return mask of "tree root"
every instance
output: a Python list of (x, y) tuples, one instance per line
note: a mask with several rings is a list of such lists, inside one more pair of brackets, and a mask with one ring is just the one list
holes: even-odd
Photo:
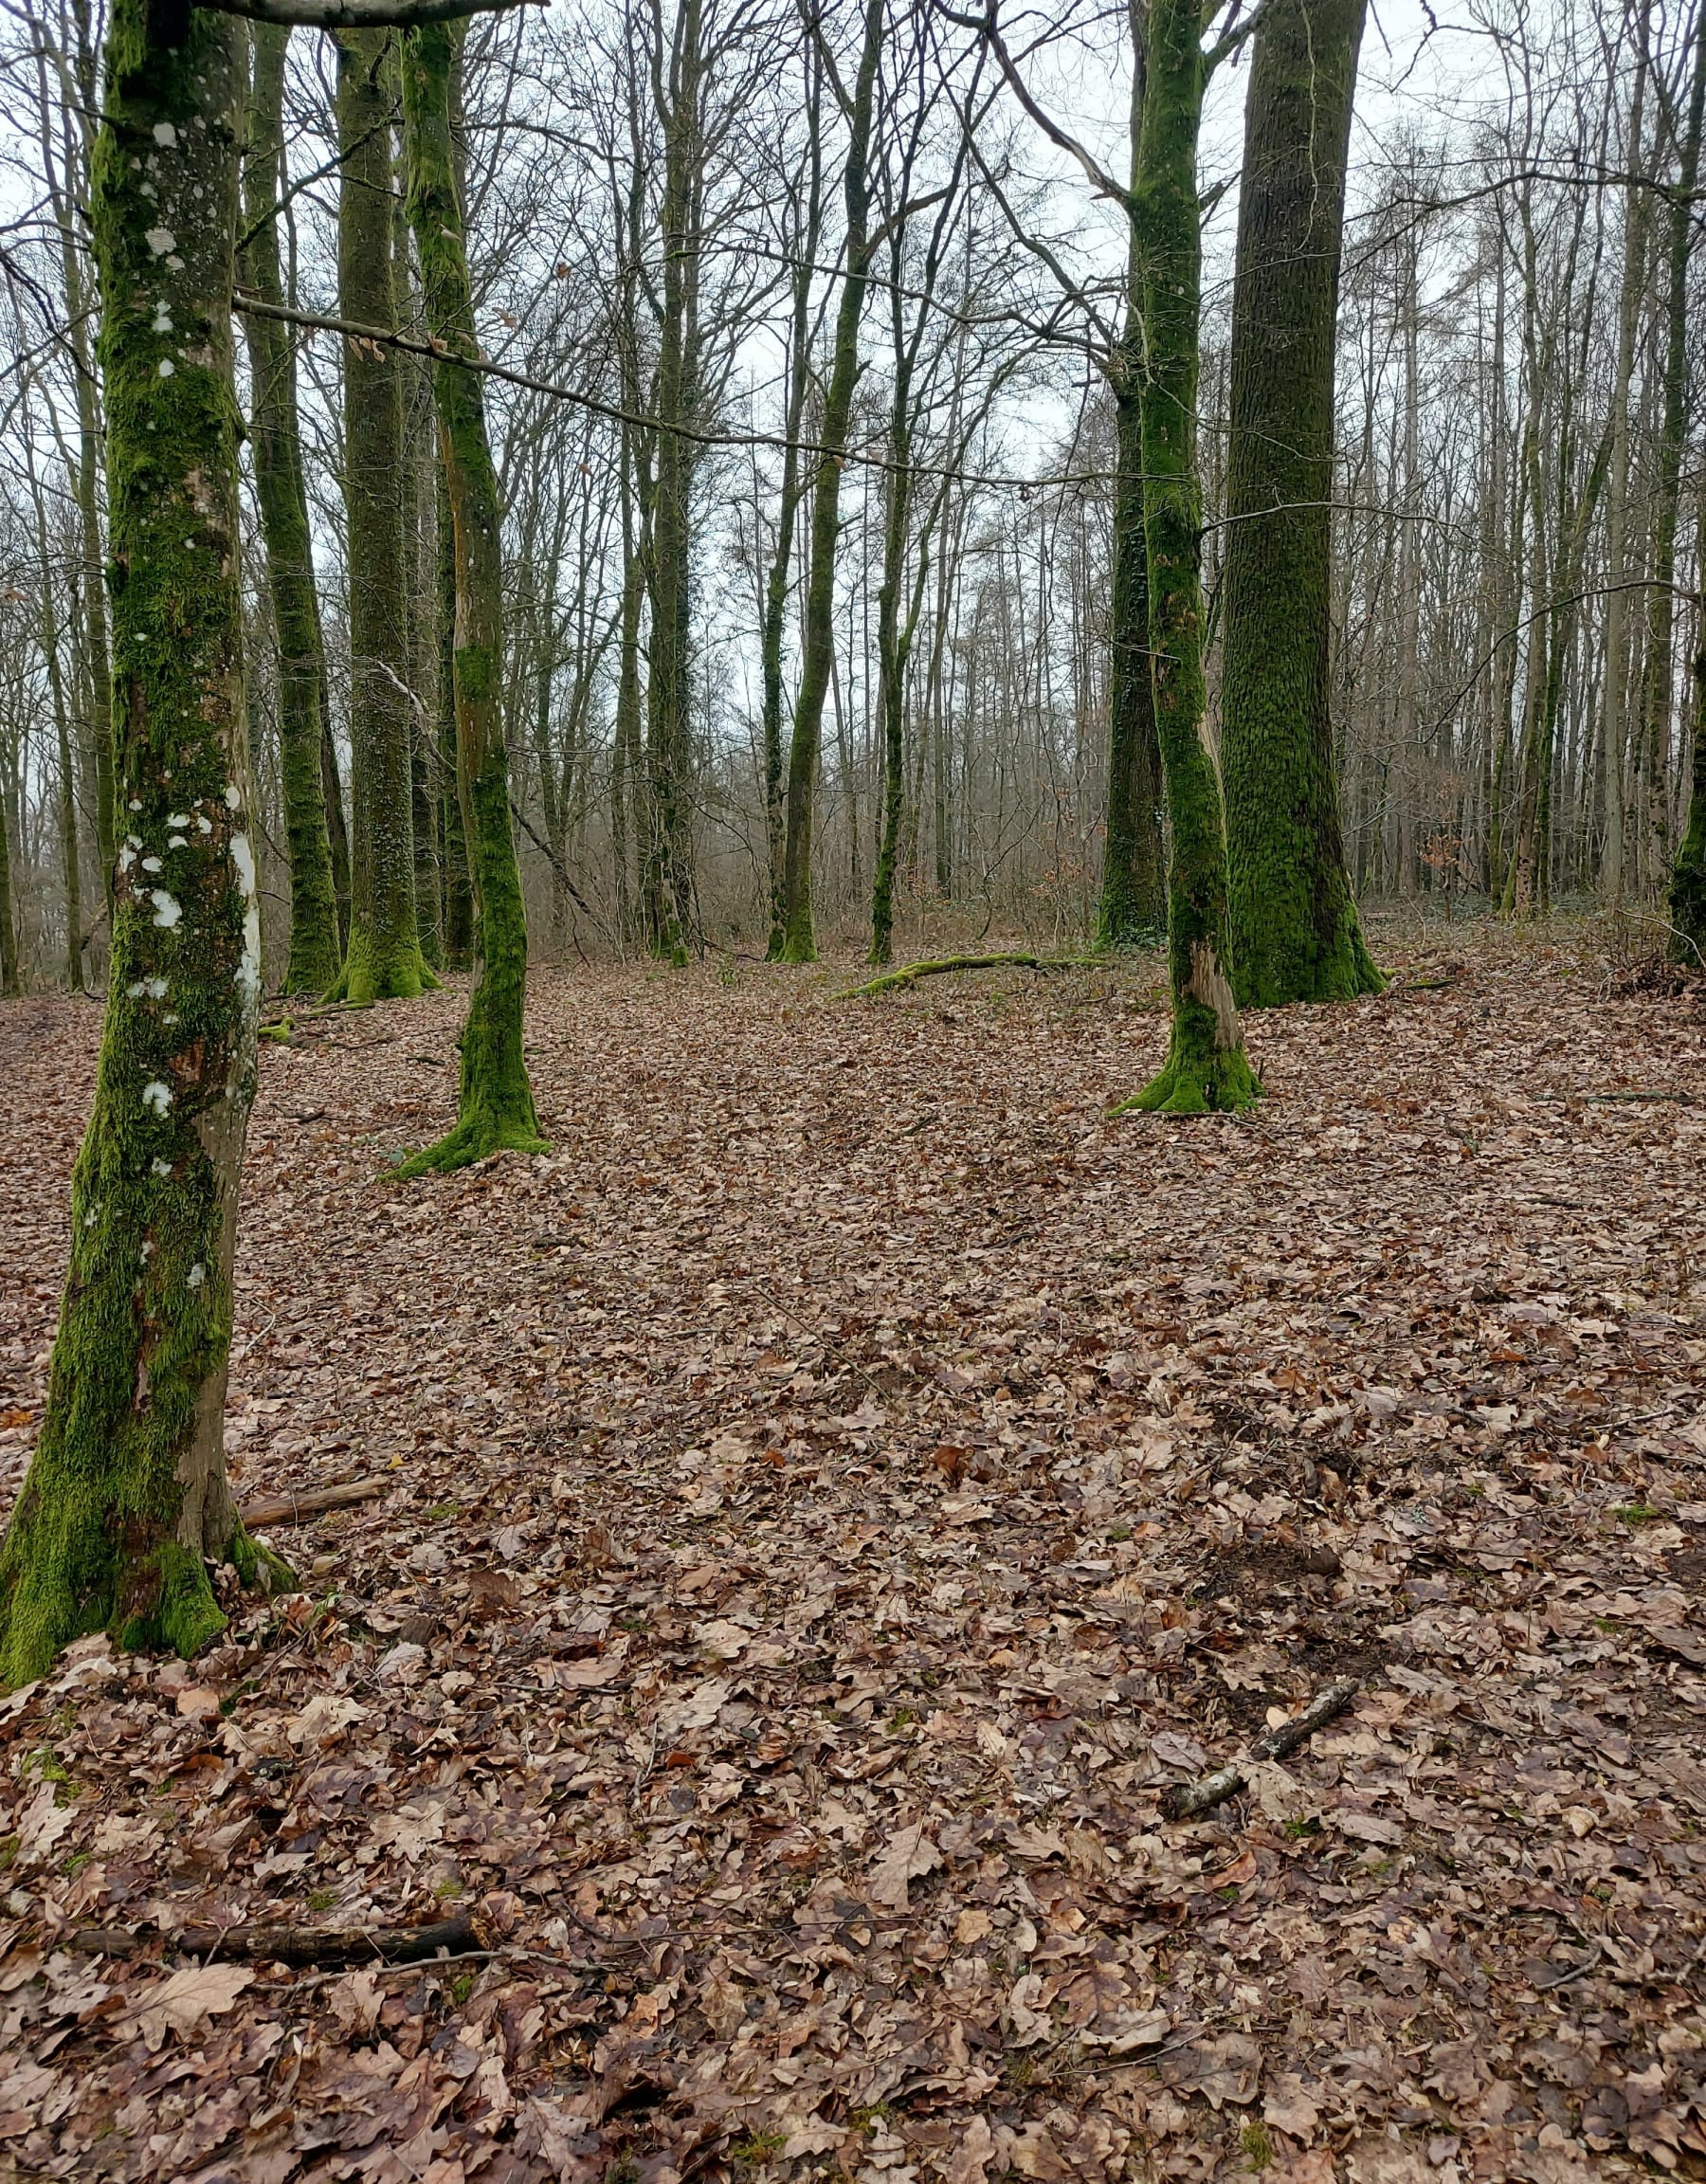
[(837, 994), (836, 999), (865, 997), (887, 992), (904, 990), (926, 976), (993, 968), (1025, 968), (1041, 972), (1104, 966), (1106, 958), (1101, 956), (1053, 957), (1022, 951), (961, 956), (917, 961)]
[(458, 1124), (442, 1139), (417, 1153), (389, 1173), (396, 1180), (410, 1180), (430, 1173), (449, 1174), (470, 1166), (497, 1153), (511, 1150), (535, 1156), (550, 1152), (551, 1144), (521, 1121), (502, 1122), (482, 1116)]

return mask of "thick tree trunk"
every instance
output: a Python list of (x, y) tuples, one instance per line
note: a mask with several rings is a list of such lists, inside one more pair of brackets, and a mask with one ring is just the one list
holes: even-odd
[[(293, 340), (290, 330), (277, 320), (250, 314), (245, 320), (252, 388), (250, 439), (278, 648), (281, 769), (291, 889), (289, 948), (284, 985), (287, 993), (325, 992), (335, 984), (340, 968), (337, 912), (321, 764), (323, 653), (299, 438)], [(275, 209), (282, 173), (282, 96), (289, 30), (281, 26), (255, 26), (243, 190), (246, 242), (241, 265), (246, 284), (264, 301), (283, 301)]]
[(420, 261), (426, 318), (432, 339), (449, 358), (434, 366), (434, 385), (455, 551), (454, 678), (458, 774), (476, 912), (475, 982), (462, 1040), (458, 1125), (445, 1138), (407, 1164), (405, 1173), (460, 1168), (500, 1148), (543, 1152), (523, 1050), (526, 950), (525, 913), (512, 830), (500, 693), (503, 664), (501, 506), (485, 425), (482, 378), (452, 359), (480, 355), (451, 139), (450, 78), (460, 29), (437, 24), (408, 33), (403, 53), (408, 210)]
[(1247, 103), (1232, 330), (1221, 754), (1225, 783), (1235, 988), (1245, 1008), (1352, 997), (1383, 986), (1364, 943), (1345, 865), (1333, 751), (1331, 515), (1336, 314), (1346, 163), (1357, 59), (1368, 0), (1275, 0), (1256, 31)]
[(1145, 239), (1144, 324), (1146, 346), (1142, 433), (1154, 709), (1171, 827), (1168, 919), (1173, 1029), (1163, 1072), (1127, 1105), (1178, 1114), (1236, 1109), (1251, 1105), (1261, 1091), (1245, 1056), (1231, 979), (1225, 843), (1218, 776), (1204, 737), (1203, 600), (1200, 581), (1201, 498), (1194, 436), (1198, 375), (1201, 248), (1196, 158), (1205, 80), (1201, 0), (1151, 0), (1143, 100), (1133, 207)]
[(822, 446), (812, 490), (809, 569), (802, 650), (802, 670), (789, 752), (788, 810), (784, 862), (784, 928), (781, 960), (799, 963), (816, 960), (811, 872), (823, 719), (834, 665), (834, 589), (841, 477), (859, 368), (859, 336), (870, 264), (867, 169), (877, 69), (883, 35), (882, 0), (867, 0), (862, 46), (849, 118), (849, 141), (843, 185), (846, 215), (845, 264), (820, 432)]
[[(422, 956), (416, 919), (411, 768), (414, 720), (408, 694), (404, 552), (399, 484), (404, 453), (396, 358), (389, 352), (345, 341), (344, 437), (354, 791), (351, 924), (344, 968), (335, 994), (354, 1002), (419, 994), (436, 983)], [(339, 294), (343, 315), (354, 322), (390, 328), (396, 323), (391, 239), (390, 32), (365, 29), (337, 33), (337, 116), (341, 173), (338, 222)]]
[(232, 1318), (232, 1268), (242, 1154), (252, 1092), (260, 981), (260, 924), (245, 748), (235, 408), (229, 313), (236, 206), (240, 29), (220, 13), (116, 0), (109, 37), (103, 119), (92, 164), (92, 216), (102, 303), (100, 353), (106, 391), (115, 676), (122, 724), (121, 790), (127, 830), (118, 858), (111, 982), (93, 1115), (73, 1178), (71, 1257), (40, 1442), (0, 1556), (0, 1682), (38, 1677), (67, 1639), (104, 1626), (125, 1646), (167, 1643), (189, 1654), (224, 1625), (207, 1564), (231, 1560), (247, 1579), (259, 1571), (226, 1483), (222, 1410)]

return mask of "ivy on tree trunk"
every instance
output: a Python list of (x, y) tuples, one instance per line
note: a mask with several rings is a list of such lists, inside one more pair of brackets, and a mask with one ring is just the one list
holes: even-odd
[(1357, 59), (1368, 0), (1273, 0), (1255, 33), (1247, 100), (1232, 327), (1221, 751), (1226, 809), (1233, 960), (1238, 999), (1246, 1008), (1352, 997), (1384, 986), (1364, 942), (1344, 861), (1330, 713), (1332, 653), (1331, 500), (1333, 483), (1334, 352), (1346, 162)]
[(475, 907), (475, 982), (462, 1040), (459, 1122), (446, 1138), (405, 1165), (404, 1174), (461, 1168), (500, 1148), (543, 1152), (523, 1048), (526, 953), (525, 910), (512, 831), (500, 693), (503, 671), (501, 506), (486, 429), (481, 377), (455, 359), (479, 355), (451, 136), (450, 81), (460, 28), (432, 24), (407, 34), (403, 69), (408, 212), (416, 238), (427, 326), (446, 358), (433, 367), (439, 434), (453, 533), (455, 568), (453, 667), (459, 786)]
[(72, 1178), (71, 1253), (40, 1440), (0, 1555), (0, 1682), (36, 1678), (68, 1639), (105, 1627), (124, 1646), (170, 1645), (189, 1655), (225, 1625), (208, 1566), (227, 1561), (251, 1581), (265, 1560), (242, 1529), (225, 1474), (223, 1423), (241, 1161), (253, 1089), (262, 954), (241, 650), (242, 590), (229, 307), (236, 210), (241, 31), (229, 16), (152, 0), (115, 0), (108, 35), (103, 116), (92, 163), (91, 215), (103, 313), (99, 347), (107, 400), (109, 526), (122, 838), (117, 858), (111, 980), (93, 1115)]

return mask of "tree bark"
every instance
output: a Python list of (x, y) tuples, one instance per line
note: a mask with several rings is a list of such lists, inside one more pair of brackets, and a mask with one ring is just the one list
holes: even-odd
[[(404, 552), (399, 482), (404, 456), (397, 360), (390, 352), (349, 338), (344, 349), (344, 441), (354, 784), (351, 927), (344, 969), (334, 994), (354, 1001), (417, 995), (436, 983), (422, 956), (417, 925), (411, 795), (412, 708), (408, 698)], [(390, 328), (396, 324), (391, 239), (390, 98), (387, 65), (390, 32), (365, 29), (337, 33), (337, 118), (341, 179), (338, 218), (339, 297), (342, 315), (359, 324)]]
[(802, 673), (789, 752), (788, 814), (784, 864), (784, 930), (781, 960), (798, 963), (816, 961), (811, 870), (824, 707), (829, 691), (834, 659), (834, 589), (841, 477), (859, 368), (859, 336), (872, 248), (868, 236), (868, 163), (876, 78), (885, 23), (880, 0), (867, 0), (862, 46), (849, 115), (849, 142), (843, 186), (846, 217), (845, 264), (820, 432), (822, 447), (813, 482), (809, 572), (803, 637)]
[[(1676, 540), (1681, 464), (1688, 427), (1688, 287), (1697, 206), (1696, 200), (1706, 104), (1706, 7), (1696, 9), (1693, 73), (1668, 237), (1667, 325), (1663, 423), (1661, 446), (1655, 584), (1649, 611), (1647, 669), (1643, 683), (1643, 713), (1650, 748), (1668, 731), (1675, 606)], [(1690, 792), (1684, 834), (1673, 865), (1670, 888), (1671, 951), (1676, 959), (1698, 965), (1706, 960), (1706, 612), (1701, 613), (1691, 677), (1694, 703)], [(1706, 492), (1702, 492), (1695, 583), (1706, 595)]]
[(461, 30), (431, 24), (407, 35), (403, 58), (408, 212), (419, 254), (426, 326), (447, 358), (434, 366), (434, 388), (455, 551), (454, 678), (458, 775), (475, 906), (475, 981), (462, 1039), (458, 1124), (446, 1138), (405, 1165), (404, 1174), (460, 1168), (500, 1149), (543, 1152), (523, 1047), (527, 941), (523, 898), (512, 830), (500, 691), (503, 667), (501, 506), (485, 425), (482, 378), (454, 359), (480, 355), (451, 136), (450, 81)]
[[(293, 340), (290, 330), (278, 320), (249, 314), (244, 320), (253, 392), (249, 432), (278, 649), (281, 769), (291, 891), (289, 945), (284, 990), (292, 993), (327, 992), (337, 980), (340, 961), (337, 912), (321, 764), (323, 651), (299, 436)], [(252, 70), (244, 173), (244, 280), (263, 301), (284, 300), (275, 211), (282, 174), (282, 98), (289, 30), (261, 24), (252, 33)]]
[(254, 1083), (261, 956), (241, 653), (242, 591), (229, 306), (236, 209), (241, 34), (228, 17), (149, 0), (114, 0), (102, 118), (92, 163), (92, 218), (102, 306), (100, 352), (107, 398), (114, 658), (122, 730), (121, 790), (127, 830), (117, 861), (111, 983), (93, 1114), (72, 1181), (71, 1256), (40, 1441), (0, 1555), (0, 1683), (37, 1678), (68, 1639), (104, 1626), (123, 1647), (167, 1644), (189, 1655), (224, 1625), (207, 1563), (229, 1560), (250, 1580), (263, 1560), (240, 1524), (224, 1471), (223, 1421), (241, 1159)]
[(1257, 28), (1247, 100), (1231, 349), (1221, 755), (1225, 780), (1235, 989), (1244, 1008), (1350, 998), (1384, 985), (1364, 943), (1345, 865), (1333, 751), (1331, 515), (1337, 294), (1347, 155), (1357, 58), (1368, 0), (1275, 0)]
[(1137, 1110), (1189, 1113), (1246, 1108), (1261, 1093), (1245, 1056), (1232, 985), (1225, 842), (1219, 779), (1204, 737), (1203, 601), (1199, 567), (1202, 518), (1194, 434), (1199, 359), (1201, 243), (1196, 158), (1206, 75), (1200, 0), (1152, 0), (1149, 10), (1144, 95), (1134, 189), (1134, 210), (1144, 238), (1144, 323), (1146, 353), (1141, 415), (1153, 702), (1171, 827), (1168, 927), (1173, 1022), (1169, 1055), (1158, 1078), (1125, 1105)]

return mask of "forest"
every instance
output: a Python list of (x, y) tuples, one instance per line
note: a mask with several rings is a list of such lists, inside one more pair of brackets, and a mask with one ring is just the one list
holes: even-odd
[(1706, 2171), (1706, 0), (4, 0), (0, 19), (0, 2176), (154, 2184), (1549, 2184)]

